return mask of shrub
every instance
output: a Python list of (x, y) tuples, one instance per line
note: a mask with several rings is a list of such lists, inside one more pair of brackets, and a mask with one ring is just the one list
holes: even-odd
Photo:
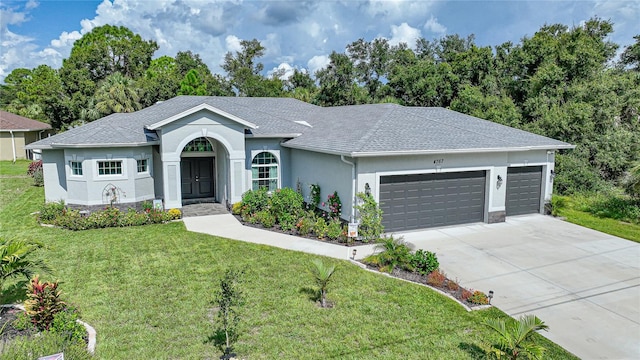
[(52, 202), (46, 203), (41, 207), (38, 220), (44, 223), (52, 223), (58, 216), (64, 215), (66, 208), (63, 200), (56, 202)]
[(337, 191), (334, 191), (334, 193), (329, 195), (328, 196), (327, 200), (330, 212), (332, 217), (336, 218), (340, 218), (342, 208), (342, 204), (340, 198), (337, 193)]
[(172, 216), (167, 212), (159, 210), (153, 210), (148, 213), (149, 222), (153, 224), (158, 224), (166, 222), (172, 220)]
[(275, 225), (276, 221), (276, 219), (274, 215), (272, 215), (270, 211), (267, 210), (263, 210), (256, 213), (255, 217), (259, 223), (260, 223), (266, 228), (271, 228)]
[(311, 210), (314, 210), (319, 206), (321, 198), (321, 190), (319, 185), (315, 184), (311, 184), (310, 187), (310, 201), (309, 203)]
[(299, 219), (296, 225), (298, 232), (301, 236), (306, 236), (312, 231), (313, 227), (315, 224), (315, 216), (312, 211), (308, 211)]
[(559, 211), (567, 206), (567, 198), (563, 196), (555, 195), (553, 195), (551, 201), (551, 214), (554, 216), (558, 216)]
[(377, 241), (381, 236), (384, 231), (384, 228), (382, 224), (382, 211), (372, 196), (362, 193), (358, 193), (357, 196), (359, 203), (355, 208), (359, 213), (359, 228), (358, 232), (363, 242)]
[(61, 298), (61, 293), (57, 288), (59, 282), (41, 282), (37, 274), (30, 282), (27, 287), (27, 299), (24, 304), (25, 310), (31, 321), (40, 331), (47, 330), (51, 327), (55, 315), (64, 309), (66, 305)]
[(333, 219), (331, 220), (330, 220), (327, 226), (326, 235), (329, 239), (335, 240), (341, 237), (343, 229), (342, 228), (342, 222), (338, 219)]
[(320, 239), (324, 238), (327, 234), (328, 226), (326, 222), (323, 217), (318, 217), (313, 227), (313, 230), (317, 237)]
[(138, 226), (147, 224), (149, 221), (148, 214), (144, 212), (138, 212), (133, 209), (129, 209), (126, 214), (122, 215), (121, 224), (123, 226)]
[(426, 275), (438, 269), (439, 267), (439, 263), (436, 254), (432, 252), (419, 249), (412, 255), (411, 262), (412, 266), (415, 270), (417, 272), (423, 275)]
[(257, 212), (265, 209), (268, 207), (269, 203), (268, 189), (264, 188), (261, 188), (257, 190), (249, 190), (243, 194), (242, 201), (242, 215), (253, 214)]
[(153, 205), (151, 202), (147, 201), (143, 201), (141, 205), (141, 207), (143, 211), (148, 213), (149, 212), (152, 210), (153, 210)]
[(64, 336), (48, 331), (34, 336), (22, 336), (14, 339), (2, 349), (2, 358), (14, 360), (28, 360), (37, 359), (49, 355), (64, 352), (65, 359), (84, 360), (92, 360), (93, 356), (87, 351), (85, 342), (70, 342)]
[(457, 292), (460, 288), (460, 287), (457, 281), (449, 280), (448, 279), (446, 287), (451, 291)]
[(240, 215), (242, 210), (242, 202), (237, 202), (232, 205), (232, 213), (235, 215)]
[(26, 330), (31, 329), (35, 330), (36, 329), (29, 317), (24, 311), (21, 311), (17, 313), (16, 318), (12, 323), (11, 325), (17, 330)]
[(86, 335), (86, 330), (83, 325), (79, 324), (76, 320), (80, 317), (78, 313), (74, 308), (68, 307), (54, 315), (52, 324), (49, 330), (50, 332), (59, 334), (66, 339), (73, 342), (82, 342)]
[(289, 231), (294, 229), (296, 226), (296, 219), (298, 219), (291, 214), (282, 214), (280, 218), (278, 220), (281, 230), (285, 231)]
[(121, 222), (121, 214), (119, 209), (114, 207), (108, 207), (103, 210), (94, 212), (89, 215), (87, 219), (89, 229), (90, 228), (96, 228), (115, 227), (120, 226)]
[(427, 275), (427, 279), (426, 281), (428, 285), (436, 287), (441, 287), (443, 286), (446, 279), (446, 277), (445, 273), (444, 273), (439, 270), (436, 270)]
[(487, 295), (480, 291), (477, 290), (473, 292), (473, 294), (466, 300), (469, 302), (473, 304), (482, 305), (487, 305), (489, 301)]
[(588, 162), (588, 155), (583, 155), (579, 153), (580, 149), (576, 149), (569, 154), (558, 154), (555, 156), (556, 164), (555, 168), (556, 176), (554, 181), (557, 192), (562, 195), (567, 195), (586, 192), (595, 192), (603, 190), (606, 186), (605, 182), (601, 177), (597, 169)]
[(412, 259), (411, 247), (404, 241), (402, 237), (398, 238), (392, 236), (381, 238), (376, 245), (376, 249), (381, 251), (377, 254), (378, 260), (378, 265), (381, 271), (391, 272), (396, 266), (410, 271), (414, 270), (411, 263)]
[(607, 195), (597, 195), (587, 201), (586, 209), (585, 210), (599, 217), (608, 218), (636, 223), (640, 223), (640, 207), (636, 206), (633, 199), (620, 196), (616, 194), (611, 194)]
[(278, 221), (280, 218), (285, 217), (289, 214), (296, 216), (303, 210), (303, 197), (293, 189), (289, 188), (283, 188), (275, 191), (272, 195), (269, 202), (271, 211)]
[(460, 297), (462, 301), (466, 301), (472, 296), (472, 292), (466, 289), (462, 288), (461, 292)]
[(35, 187), (36, 186), (43, 186), (44, 182), (43, 179), (43, 175), (42, 160), (37, 160), (39, 161), (34, 161), (29, 164), (29, 167), (27, 171), (27, 174), (33, 178)]
[(170, 215), (172, 220), (176, 220), (181, 218), (182, 216), (181, 210), (173, 208), (168, 210), (168, 214)]
[(82, 217), (78, 210), (67, 210), (63, 216), (58, 217), (53, 221), (54, 225), (66, 228), (72, 230), (83, 230), (91, 228), (89, 225), (87, 217)]
[(238, 328), (238, 324), (240, 320), (239, 308), (243, 305), (245, 300), (241, 285), (244, 275), (244, 271), (239, 270), (227, 269), (222, 279), (220, 279), (219, 288), (215, 295), (213, 303), (218, 307), (217, 317), (218, 319), (218, 324), (215, 332), (224, 336), (224, 343), (218, 343), (226, 355), (230, 355), (232, 350), (232, 346), (237, 340), (239, 335)]
[(631, 167), (625, 180), (624, 181), (624, 187), (626, 192), (631, 196), (637, 198), (635, 199), (640, 199), (640, 162), (638, 162), (633, 166)]
[(312, 262), (313, 266), (311, 270), (317, 285), (318, 285), (321, 305), (324, 308), (328, 307), (326, 299), (326, 295), (328, 290), (328, 286), (332, 279), (332, 277), (335, 273), (335, 265), (325, 265), (322, 260), (318, 259), (314, 259)]

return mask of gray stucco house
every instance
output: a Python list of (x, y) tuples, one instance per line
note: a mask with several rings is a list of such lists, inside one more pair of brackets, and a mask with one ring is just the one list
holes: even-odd
[(555, 150), (574, 147), (569, 144), (441, 108), (406, 107), (393, 104), (360, 105), (324, 108), (289, 98), (256, 98), (180, 96), (133, 113), (117, 113), (31, 144), (27, 148), (42, 150), (46, 200), (84, 206), (105, 205), (104, 189), (116, 187), (121, 191), (120, 203), (137, 203), (147, 200), (162, 199), (166, 208), (180, 208), (189, 201), (205, 199), (226, 203), (238, 202), (247, 189), (266, 187), (272, 190), (283, 187), (300, 188), (307, 199), (310, 184), (320, 184), (323, 198), (337, 190), (343, 202), (343, 218), (352, 216), (354, 193), (369, 191), (382, 206), (386, 230), (397, 231), (464, 223), (504, 221), (505, 216), (542, 212), (544, 204), (551, 197)]

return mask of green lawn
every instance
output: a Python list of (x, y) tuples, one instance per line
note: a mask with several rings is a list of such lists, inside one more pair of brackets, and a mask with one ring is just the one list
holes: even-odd
[(559, 209), (557, 215), (563, 217), (569, 222), (619, 237), (637, 242), (640, 242), (640, 225), (604, 217), (599, 217), (587, 212), (577, 209), (578, 205), (574, 204), (574, 199), (565, 195), (566, 203), (565, 207)]
[[(55, 273), (48, 279), (59, 279), (66, 298), (81, 309), (82, 318), (94, 326), (98, 334), (96, 359), (215, 359), (222, 354), (208, 339), (212, 332), (212, 294), (224, 270), (229, 267), (246, 268), (245, 290), (247, 302), (242, 310), (241, 337), (236, 349), (240, 357), (252, 359), (482, 359), (479, 348), (493, 339), (482, 323), (486, 318), (505, 316), (500, 310), (494, 309), (469, 313), (453, 301), (426, 288), (367, 272), (345, 261), (324, 259), (339, 266), (328, 297), (336, 306), (331, 309), (321, 309), (310, 299), (309, 288), (313, 283), (308, 271), (312, 255), (305, 254), (188, 232), (180, 222), (131, 228), (105, 229), (76, 232), (38, 226), (32, 214), (43, 201), (43, 190), (32, 186), (29, 177), (16, 178), (25, 164), (2, 163), (0, 167), (0, 237), (40, 240), (50, 247), (43, 253)], [(541, 337), (542, 343), (550, 349), (549, 359), (575, 358), (558, 346)]]

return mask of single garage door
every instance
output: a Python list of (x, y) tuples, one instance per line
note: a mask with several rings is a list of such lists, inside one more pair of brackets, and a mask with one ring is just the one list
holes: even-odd
[(530, 167), (512, 167), (507, 169), (506, 192), (506, 216), (535, 213), (540, 212), (542, 171), (542, 166), (532, 166)]
[(383, 223), (386, 231), (399, 231), (432, 227), (484, 221), (485, 183), (486, 176), (484, 171), (383, 176), (380, 179), (380, 207), (383, 211)]

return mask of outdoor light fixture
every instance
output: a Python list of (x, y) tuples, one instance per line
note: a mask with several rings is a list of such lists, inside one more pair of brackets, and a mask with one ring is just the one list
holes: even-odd
[(369, 196), (371, 195), (371, 189), (369, 183), (365, 183), (365, 194)]
[(501, 186), (503, 182), (503, 177), (502, 179), (501, 175), (497, 175), (497, 188), (499, 189)]
[(353, 249), (352, 253), (353, 257), (352, 259), (355, 260), (357, 249)]
[(491, 301), (494, 296), (494, 294), (493, 290), (490, 290), (488, 294), (489, 304), (491, 304)]
[(550, 172), (550, 179), (551, 183), (553, 181), (555, 177), (555, 173), (553, 169)]

